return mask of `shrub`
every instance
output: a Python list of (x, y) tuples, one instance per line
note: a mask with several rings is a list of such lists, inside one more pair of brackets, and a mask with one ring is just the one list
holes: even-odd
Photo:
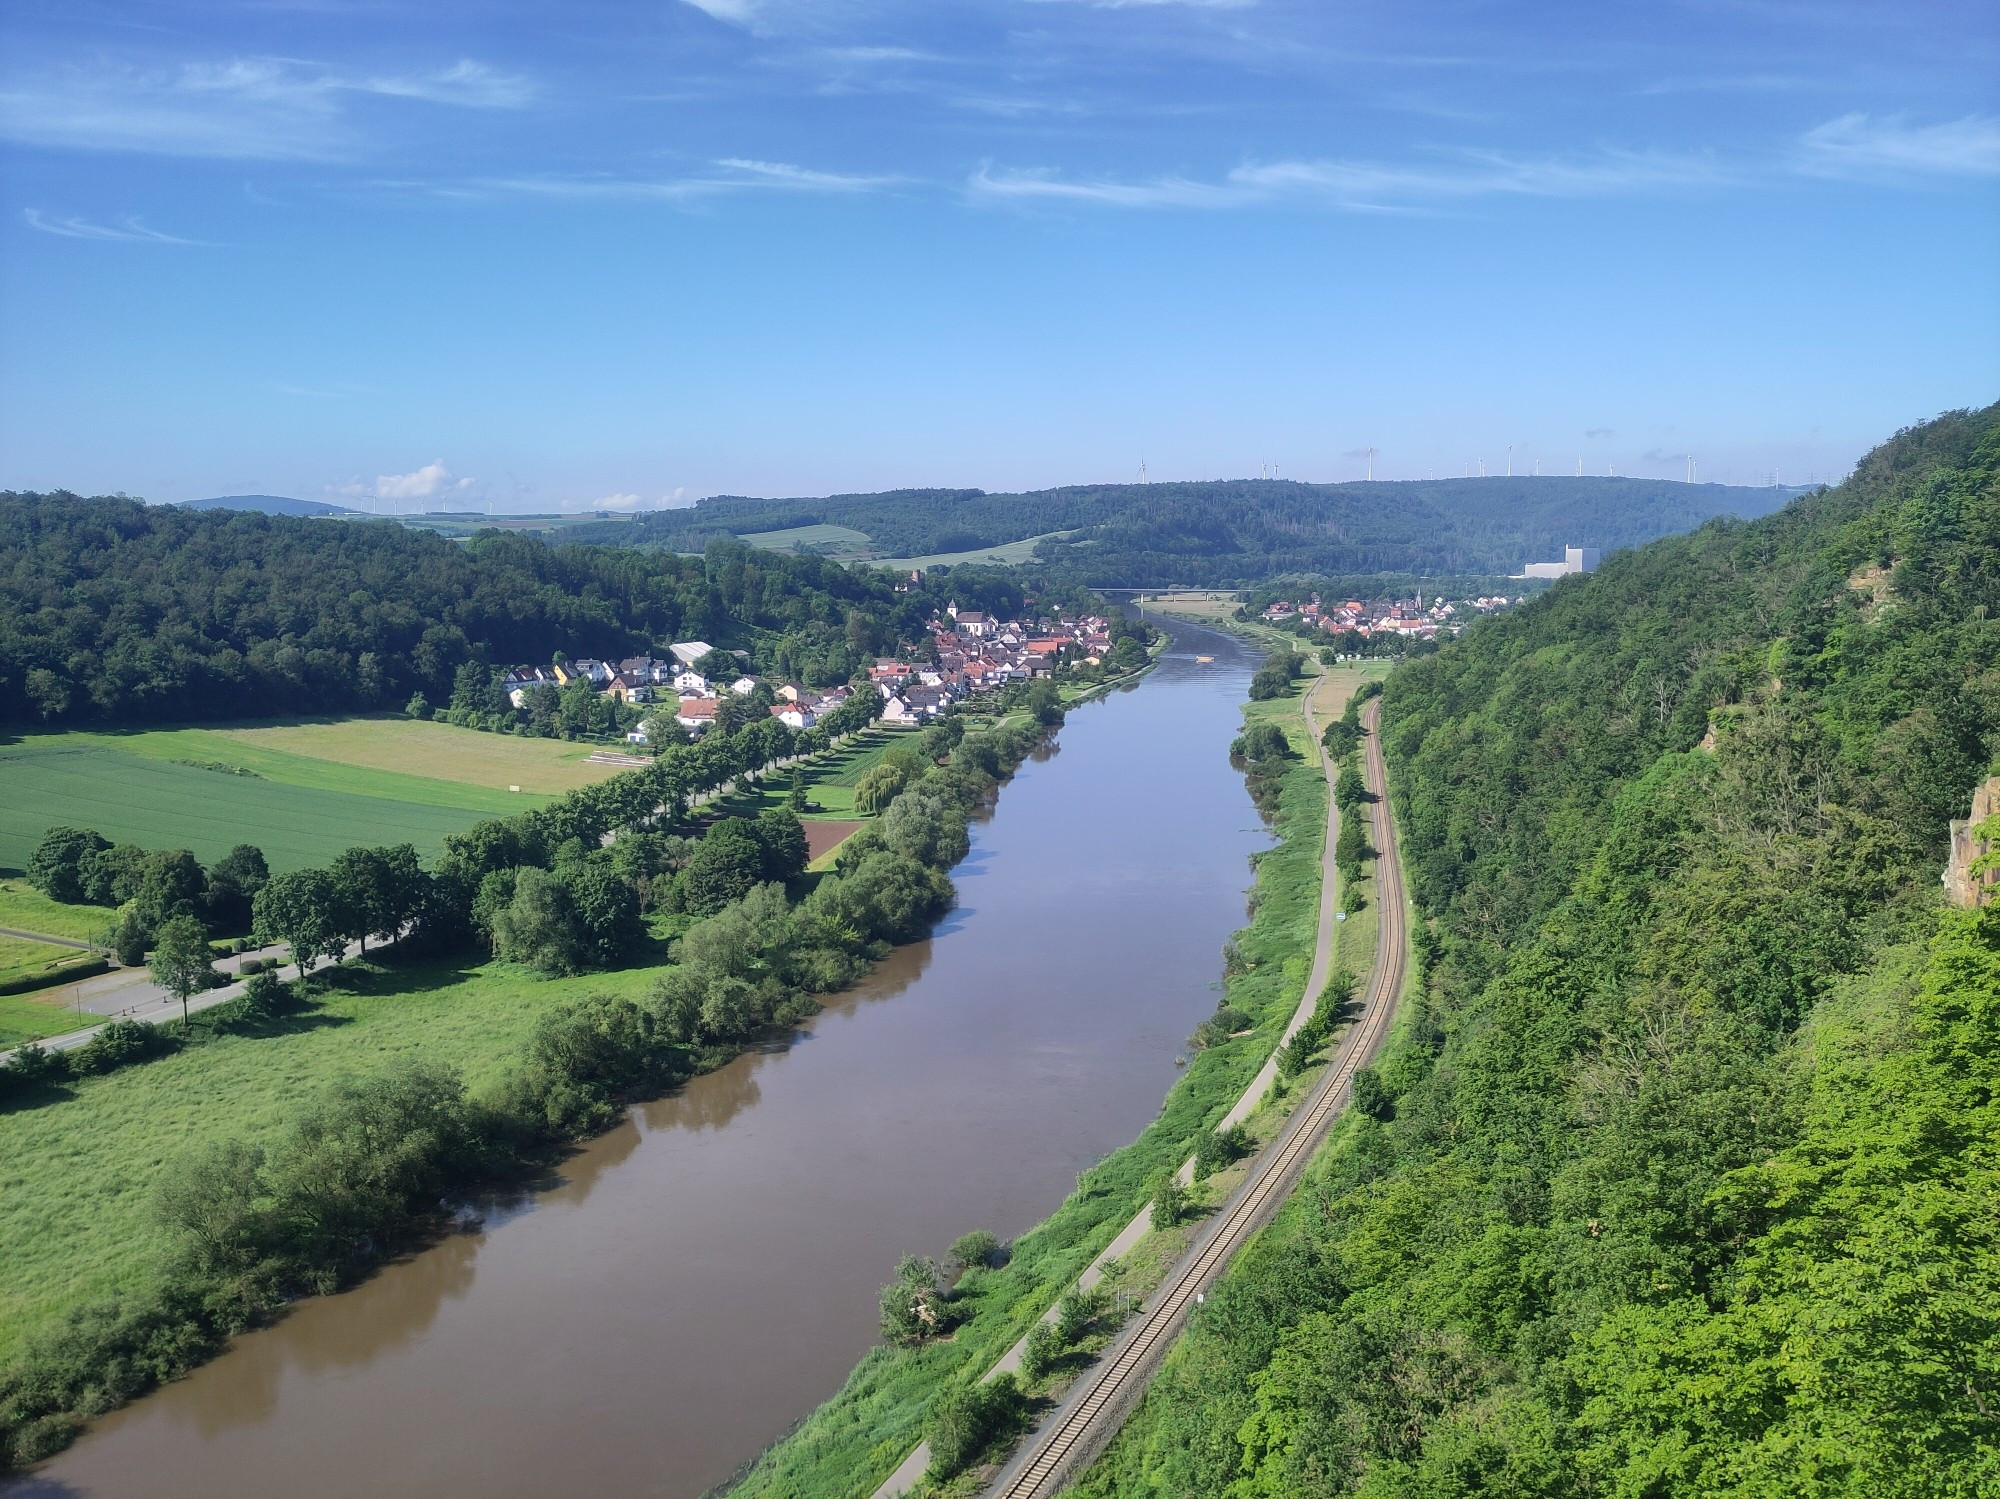
[(1227, 1131), (1205, 1130), (1197, 1138), (1194, 1151), (1196, 1182), (1205, 1180), (1216, 1171), (1224, 1168), (1248, 1152), (1253, 1142), (1242, 1125), (1233, 1125)]
[(1286, 695), (1290, 692), (1292, 683), (1304, 669), (1305, 657), (1289, 648), (1272, 654), (1253, 676), (1247, 695), (1253, 700), (1268, 700)]
[(1037, 1322), (1026, 1337), (1021, 1360), (1022, 1372), (1030, 1382), (1038, 1382), (1054, 1369), (1064, 1351), (1063, 1340), (1055, 1324), (1044, 1320)]
[(502, 1105), (522, 1125), (541, 1138), (561, 1140), (579, 1137), (615, 1123), (620, 1105), (649, 1086), (678, 1073), (664, 1023), (654, 1010), (623, 998), (598, 995), (563, 1004), (538, 1021), (524, 1067), (507, 1082)]
[(1186, 1215), (1189, 1207), (1187, 1191), (1181, 1185), (1176, 1174), (1170, 1171), (1162, 1171), (1152, 1185), (1150, 1218), (1151, 1226), (1156, 1230), (1170, 1229), (1178, 1225)]
[(17, 1049), (8, 1064), (0, 1069), (0, 1100), (22, 1095), (39, 1088), (61, 1083), (71, 1076), (70, 1060), (64, 1053), (50, 1051), (32, 1042)]
[(71, 1055), (68, 1063), (77, 1075), (102, 1075), (178, 1049), (176, 1041), (156, 1026), (133, 1020), (116, 1020), (107, 1024), (87, 1043)]
[(999, 1262), (1001, 1246), (997, 1236), (990, 1231), (982, 1229), (968, 1232), (953, 1242), (948, 1251), (949, 1262), (963, 1270), (990, 1267)]
[(944, 1332), (948, 1328), (942, 1272), (936, 1261), (927, 1257), (905, 1256), (898, 1266), (895, 1279), (884, 1288), (881, 1299), (881, 1328), (884, 1339), (891, 1342), (916, 1343)]
[(1361, 1067), (1353, 1074), (1351, 1096), (1354, 1108), (1375, 1119), (1386, 1121), (1394, 1117), (1395, 1109), (1394, 1101), (1376, 1069), (1372, 1067)]
[(242, 1017), (248, 1020), (257, 1021), (274, 1017), (290, 1007), (292, 996), (291, 987), (278, 978), (274, 969), (278, 966), (274, 961), (263, 970), (255, 973), (246, 986), (243, 996), (237, 1001)]
[(962, 1472), (999, 1439), (1012, 1434), (1020, 1425), (1025, 1412), (1025, 1399), (1011, 1374), (1002, 1374), (983, 1384), (949, 1391), (934, 1404), (926, 1427), (931, 1455), (930, 1476), (939, 1482)]
[(1199, 1050), (1221, 1044), (1236, 1033), (1251, 1027), (1251, 1017), (1244, 1012), (1225, 1002), (1218, 1010), (1204, 1020), (1191, 1037), (1191, 1043)]
[(1064, 1347), (1073, 1346), (1091, 1331), (1108, 1307), (1108, 1298), (1101, 1288), (1084, 1289), (1072, 1286), (1059, 1301), (1056, 1331)]

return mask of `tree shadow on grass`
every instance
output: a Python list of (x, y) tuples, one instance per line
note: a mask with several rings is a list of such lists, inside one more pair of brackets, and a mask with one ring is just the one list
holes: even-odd
[(0, 1117), (37, 1110), (74, 1099), (75, 1095), (73, 1080), (65, 1078), (40, 1081), (0, 1096)]

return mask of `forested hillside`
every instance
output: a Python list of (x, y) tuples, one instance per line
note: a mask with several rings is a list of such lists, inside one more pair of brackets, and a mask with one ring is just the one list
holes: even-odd
[(1019, 494), (988, 494), (975, 490), (912, 490), (811, 500), (705, 499), (691, 510), (662, 512), (572, 529), (572, 538), (697, 552), (712, 539), (829, 523), (866, 533), (877, 557), (913, 557), (973, 550), (1040, 536), (1039, 562), (1097, 587), (1237, 586), (1287, 574), (1409, 572), (1430, 575), (1517, 574), (1528, 560), (1560, 559), (1564, 545), (1594, 546), (1607, 552), (1694, 527), (1715, 515), (1759, 516), (1781, 504), (1785, 492), (1632, 478), (1492, 477), (1400, 483), (1311, 484), (1261, 480), (1082, 486)]
[(1353, 1111), (1284, 1216), (1211, 1297), (1128, 1433), (1084, 1486), (1087, 1493), (1260, 1496), (1965, 1495), (2000, 1493), (2000, 910), (1959, 911), (1940, 898), (1948, 828), (2000, 753), (2000, 407), (1943, 417), (1878, 448), (1843, 485), (1754, 523), (1717, 523), (1626, 555), (1394, 673), (1384, 694), (1383, 733), (1420, 918), (1423, 989), (1372, 1116)]
[[(894, 592), (886, 580), (813, 557), (792, 557), (721, 541), (700, 557), (589, 546), (551, 546), (534, 537), (488, 532), (463, 545), (396, 525), (143, 505), (127, 499), (0, 493), (0, 723), (232, 719), (286, 713), (401, 707), (414, 691), (445, 701), (461, 663), (547, 662), (555, 654), (620, 658), (678, 638), (761, 650), (771, 666), (840, 680), (874, 651), (915, 636), (943, 596)], [(958, 571), (950, 595), (969, 605), (1010, 612), (1021, 602), (1012, 576)]]

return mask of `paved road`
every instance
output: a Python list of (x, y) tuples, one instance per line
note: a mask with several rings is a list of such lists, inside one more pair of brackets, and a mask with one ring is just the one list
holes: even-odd
[[(1315, 703), (1330, 674), (1322, 672), (1305, 694), (1300, 710), (1317, 751), (1328, 788), (1328, 815), (1322, 859), (1318, 920), (1313, 959), (1299, 1003), (1280, 1040), (1287, 1043), (1313, 1014), (1330, 975), (1339, 905), (1335, 856), (1339, 812), (1332, 794), (1338, 771), (1321, 741), (1323, 726), (1315, 712)], [(1088, 1292), (1103, 1278), (1105, 1264), (1128, 1253), (1151, 1228), (1149, 1202), (1089, 1264), (1076, 1282), (1079, 1288)], [(930, 1464), (928, 1442), (920, 1443), (877, 1489), (871, 1499), (895, 1499), (913, 1489)], [(1276, 1049), (1217, 1128), (1226, 1129), (1248, 1118), (1258, 1107), (1277, 1077)], [(986, 1380), (1020, 1368), (1027, 1341), (1025, 1334), (985, 1376)], [(1183, 1187), (1192, 1184), (1195, 1163), (1191, 1155), (1176, 1174)], [(1052, 1323), (1058, 1318), (1059, 1306), (1051, 1306), (1039, 1320)]]
[[(42, 1040), (37, 1044), (50, 1051), (65, 1051), (84, 1046), (111, 1019), (131, 1019), (156, 1023), (181, 1017), (181, 1003), (153, 981), (144, 966), (117, 969), (76, 982), (35, 993), (37, 998), (76, 1009), (80, 1023), (86, 1016), (95, 1017), (98, 1023), (81, 1025), (77, 1030)], [(241, 980), (190, 998), (187, 1008), (191, 1015), (241, 996), (246, 985)], [(281, 944), (218, 961), (232, 965), (252, 957), (268, 960), (287, 956), (287, 949)], [(275, 971), (286, 981), (297, 977), (297, 967), (289, 964)], [(359, 954), (360, 943), (350, 943), (343, 958)], [(0, 1065), (4, 1065), (14, 1053), (0, 1050)]]
[(1109, 1443), (1208, 1287), (1222, 1274), (1235, 1252), (1275, 1214), (1348, 1099), (1353, 1072), (1373, 1058), (1389, 1030), (1403, 983), (1407, 940), (1400, 862), (1385, 794), (1385, 775), (1377, 729), (1379, 698), (1366, 708), (1366, 781), (1377, 799), (1372, 809), (1381, 936), (1358, 1023), (1349, 1029), (1325, 1075), (1279, 1136), (1256, 1160), (1248, 1178), (1218, 1213), (1144, 1309), (1098, 1363), (1080, 1379), (1062, 1406), (1031, 1436), (988, 1492), (996, 1499), (1049, 1499)]
[(91, 944), (73, 939), (42, 933), (4, 927), (0, 927), (0, 935), (31, 940), (47, 944), (89, 951), (93, 950)]

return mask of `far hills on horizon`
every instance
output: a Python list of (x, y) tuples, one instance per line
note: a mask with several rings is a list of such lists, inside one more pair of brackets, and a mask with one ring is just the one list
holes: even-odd
[[(381, 517), (459, 537), (487, 528), (560, 532), (561, 540), (694, 553), (720, 537), (841, 562), (897, 566), (1031, 563), (1098, 587), (1247, 586), (1283, 577), (1395, 574), (1500, 578), (1518, 574), (1526, 562), (1559, 559), (1568, 544), (1594, 547), (1605, 553), (1692, 529), (1719, 515), (1749, 520), (1779, 508), (1801, 490), (1796, 487), (1747, 487), (1642, 478), (1583, 476), (1492, 476), (1456, 479), (1328, 483), (1256, 479), (1075, 486), (1008, 495), (969, 489), (910, 489), (810, 498), (711, 497), (685, 509), (530, 516), (445, 512)], [(251, 494), (182, 502), (183, 508), (256, 510), (271, 514), (364, 520), (367, 514), (324, 502)]]

